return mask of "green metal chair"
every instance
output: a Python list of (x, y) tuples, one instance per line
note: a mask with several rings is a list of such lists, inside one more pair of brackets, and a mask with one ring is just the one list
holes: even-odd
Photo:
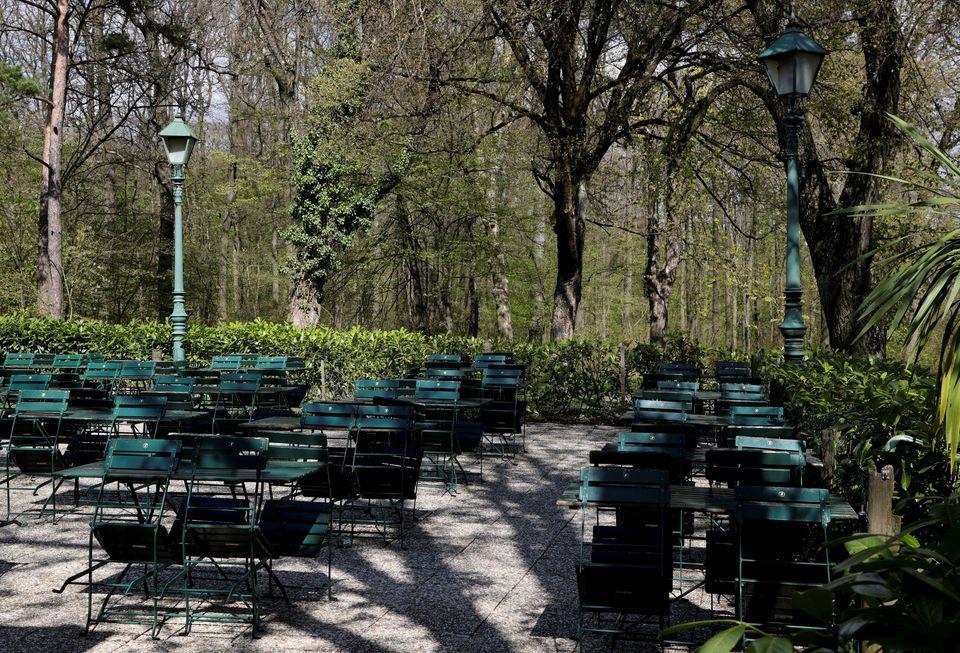
[(212, 428), (215, 433), (234, 433), (240, 423), (254, 419), (258, 403), (258, 391), (260, 387), (261, 379), (260, 374), (223, 373), (213, 398), (212, 411)]
[(639, 399), (634, 402), (634, 414), (633, 421), (637, 422), (650, 421), (683, 422), (687, 420), (687, 412), (685, 402)]
[[(406, 502), (412, 502), (415, 516), (418, 480), (423, 456), (420, 442), (416, 440), (413, 430), (413, 409), (409, 406), (374, 405), (357, 407), (357, 419), (353, 430), (354, 446), (351, 467), (354, 495), (351, 517), (351, 535), (356, 524), (366, 521), (382, 533), (385, 540), (388, 536), (388, 528), (392, 526), (397, 529), (401, 547), (405, 549), (405, 528)], [(358, 506), (370, 516), (370, 520), (356, 520)]]
[(399, 381), (395, 380), (377, 379), (360, 379), (355, 381), (354, 392), (354, 396), (358, 399), (396, 399), (399, 386)]
[(661, 380), (657, 382), (657, 390), (678, 391), (692, 393), (699, 391), (699, 381)]
[(737, 435), (734, 440), (734, 446), (738, 449), (751, 449), (773, 451), (780, 451), (793, 452), (801, 454), (805, 453), (805, 447), (803, 441), (794, 439), (780, 438), (768, 438), (756, 436)]
[(112, 390), (119, 377), (122, 366), (121, 361), (92, 361), (88, 363), (81, 379), (88, 385)]
[(467, 370), (460, 368), (432, 367), (428, 367), (425, 371), (426, 378), (431, 379), (439, 379), (456, 380), (461, 381), (467, 378), (468, 374)]
[[(324, 474), (306, 478), (300, 482), (300, 490), (304, 496), (327, 498), (338, 504), (355, 497), (350, 466), (353, 455), (353, 449), (351, 437), (355, 427), (357, 418), (357, 408), (355, 404), (335, 402), (309, 402), (302, 406), (300, 426), (302, 432), (320, 434), (325, 436), (328, 446), (328, 471)], [(332, 440), (339, 442), (338, 446), (329, 446)]]
[[(611, 635), (616, 639), (651, 639), (658, 642), (669, 613), (669, 604), (672, 587), (672, 563), (668, 481), (666, 471), (611, 467), (588, 467), (581, 471), (580, 497), (581, 503), (581, 534), (577, 578), (579, 602), (578, 643), (582, 652), (587, 634)], [(591, 541), (586, 540), (586, 514), (590, 505), (598, 508), (597, 523), (593, 526)], [(617, 513), (617, 525), (600, 524), (600, 509), (611, 509)], [(641, 630), (649, 618), (656, 618), (656, 632), (645, 633)], [(587, 624), (588, 615), (596, 616), (596, 625)], [(627, 617), (637, 617), (640, 621), (632, 624)]]
[[(792, 597), (796, 592), (825, 584), (831, 581), (830, 554), (827, 546), (830, 515), (828, 490), (816, 488), (742, 486), (736, 489), (735, 534), (737, 553), (737, 617), (766, 631), (779, 633), (818, 627), (799, 611), (792, 608)], [(810, 548), (819, 543), (812, 554)]]
[(491, 374), (492, 370), (485, 370), (482, 380), (483, 397), (491, 402), (481, 408), (481, 418), (485, 436), (498, 438), (499, 442), (487, 442), (503, 455), (507, 456), (512, 453), (511, 448), (516, 446), (519, 439), (519, 451), (525, 451), (526, 417), (527, 402), (522, 397), (523, 386), (519, 376), (508, 376), (495, 373)]
[(152, 438), (156, 436), (159, 425), (164, 416), (167, 403), (167, 397), (150, 395), (138, 396), (126, 396), (122, 395), (115, 398), (111, 426), (114, 437), (121, 437), (121, 428), (126, 425), (133, 437)]
[[(258, 516), (263, 494), (262, 472), (267, 462), (268, 440), (263, 438), (224, 437), (198, 437), (194, 443), (191, 475), (187, 485), (187, 492), (171, 532), (180, 537), (184, 565), (179, 575), (168, 581), (162, 593), (177, 591), (182, 596), (187, 635), (196, 621), (249, 623), (255, 636), (260, 623), (261, 591), (258, 574), (264, 570), (270, 579), (282, 587), (268, 563), (275, 554), (258, 526)], [(243, 484), (243, 497), (236, 494), (237, 484)], [(171, 589), (177, 581), (181, 586), (176, 590)], [(213, 573), (213, 579), (206, 577), (205, 573)]]
[(739, 406), (735, 405), (730, 407), (728, 420), (730, 425), (762, 425), (781, 426), (785, 424), (783, 407), (775, 406)]
[[(12, 417), (7, 446), (5, 485), (7, 522), (17, 522), (20, 515), (35, 514), (39, 517), (47, 514), (47, 505), (51, 503), (53, 517), (57, 515), (56, 494), (64, 480), (55, 478), (56, 473), (70, 466), (61, 451), (60, 430), (68, 408), (69, 390), (22, 389), (19, 393)], [(29, 509), (13, 514), (11, 491), (29, 491), (34, 494), (44, 485), (50, 485), (51, 495), (38, 510)], [(21, 477), (39, 477), (48, 479), (38, 485), (14, 486), (12, 482)]]
[(186, 377), (167, 375), (154, 376), (152, 391), (160, 393), (188, 393), (192, 392), (196, 380), (190, 377)]
[(49, 374), (13, 374), (10, 377), (6, 386), (3, 390), (3, 400), (5, 406), (11, 406), (15, 404), (19, 393), (23, 390), (45, 390), (49, 388), (53, 376)]
[(478, 445), (482, 434), (482, 425), (479, 430), (477, 442), (467, 441), (467, 436), (473, 436), (470, 424), (461, 423), (460, 409), (456, 406), (460, 400), (461, 382), (453, 380), (422, 379), (416, 382), (415, 401), (419, 402), (416, 427), (422, 445), (423, 459), (420, 478), (421, 482), (440, 482), (452, 493), (456, 492), (463, 467), (457, 457), (465, 450), (463, 446)]
[(507, 353), (483, 353), (472, 358), (472, 368), (476, 370), (488, 369), (493, 365), (506, 365), (512, 362), (513, 356)]
[[(88, 545), (88, 564), (85, 570), (68, 578), (56, 592), (61, 593), (71, 584), (85, 585), (87, 596), (87, 611), (84, 633), (98, 623), (132, 623), (150, 626), (151, 637), (156, 638), (167, 615), (161, 608), (160, 576), (167, 569), (182, 564), (182, 547), (180, 541), (172, 537), (162, 522), (170, 507), (167, 498), (170, 479), (179, 462), (180, 442), (173, 440), (149, 440), (118, 438), (110, 441), (104, 461), (104, 474), (90, 522)], [(119, 593), (125, 597), (141, 585), (150, 608), (144, 609), (139, 601), (134, 605), (113, 605), (110, 600)], [(112, 565), (124, 565), (120, 573), (95, 581), (94, 572)], [(95, 614), (94, 609), (95, 590), (106, 590)], [(127, 581), (127, 574), (134, 568), (143, 570)], [(115, 483), (116, 491), (107, 489)]]
[(214, 370), (229, 371), (238, 371), (242, 369), (243, 359), (241, 355), (218, 355), (213, 357), (210, 364), (210, 368)]

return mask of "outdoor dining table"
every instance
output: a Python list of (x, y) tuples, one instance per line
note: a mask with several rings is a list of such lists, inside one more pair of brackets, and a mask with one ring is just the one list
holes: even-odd
[[(737, 507), (736, 488), (677, 485), (669, 485), (669, 508), (681, 510), (717, 514), (725, 513), (730, 515)], [(840, 496), (830, 493), (828, 503), (831, 520), (852, 521), (859, 519), (859, 515), (847, 501)], [(578, 481), (567, 486), (557, 500), (558, 506), (576, 509), (582, 507), (579, 495), (580, 485)], [(594, 502), (587, 505), (594, 506)]]
[[(42, 419), (46, 420), (60, 418), (65, 422), (108, 423), (113, 422), (113, 409), (79, 408), (70, 408), (60, 416), (52, 414), (34, 415), (23, 415), (18, 419)], [(162, 423), (174, 423), (183, 422), (208, 415), (207, 411), (195, 410), (167, 410), (159, 420)], [(7, 410), (4, 416), (5, 420), (13, 416), (13, 410)]]
[[(171, 480), (186, 481), (193, 479), (208, 481), (219, 481), (236, 483), (253, 482), (280, 484), (294, 482), (323, 469), (323, 463), (311, 463), (276, 461), (269, 461), (263, 469), (232, 469), (224, 468), (206, 469), (200, 474), (195, 472), (193, 461), (188, 459), (180, 459), (171, 476)], [(55, 476), (67, 479), (102, 479), (104, 475), (104, 461), (98, 461), (69, 468), (55, 472)]]

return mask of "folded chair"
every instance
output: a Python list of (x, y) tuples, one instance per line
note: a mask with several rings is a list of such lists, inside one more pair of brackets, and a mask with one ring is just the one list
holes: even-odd
[(480, 440), (473, 441), (474, 434), (482, 438), (482, 426), (474, 433), (473, 425), (462, 420), (461, 410), (457, 406), (460, 399), (461, 383), (456, 380), (417, 380), (415, 399), (418, 403), (419, 413), (415, 426), (421, 441), (424, 461), (422, 466), (431, 472), (420, 476), (421, 481), (439, 481), (452, 493), (456, 493), (461, 471), (465, 473), (458, 457), (462, 452), (478, 445)]
[(212, 409), (212, 428), (214, 433), (221, 433), (232, 434), (236, 432), (240, 423), (253, 420), (257, 409), (258, 399), (257, 393), (260, 388), (261, 378), (259, 374), (223, 373), (213, 398)]
[(389, 526), (397, 527), (401, 548), (404, 548), (406, 503), (413, 502), (415, 516), (416, 493), (422, 459), (422, 450), (413, 433), (413, 409), (408, 406), (359, 406), (353, 434), (355, 444), (351, 469), (355, 496), (351, 513), (351, 533), (358, 521), (355, 517), (357, 508), (365, 509), (370, 518), (368, 522), (381, 531), (386, 540)]
[[(194, 441), (192, 467), (186, 495), (173, 526), (174, 536), (179, 535), (183, 554), (183, 570), (165, 585), (164, 593), (178, 591), (182, 596), (187, 635), (196, 621), (250, 623), (254, 636), (259, 627), (261, 590), (257, 575), (263, 571), (281, 587), (268, 562), (275, 554), (258, 526), (258, 517), (263, 495), (262, 472), (267, 462), (268, 440), (263, 438), (223, 437), (199, 437)], [(176, 582), (181, 586), (173, 590)]]
[[(672, 586), (672, 562), (667, 475), (665, 471), (611, 467), (588, 467), (581, 471), (581, 542), (577, 576), (579, 604), (578, 641), (581, 652), (587, 635), (611, 635), (614, 643), (622, 639), (647, 639), (658, 641), (669, 615), (669, 603)], [(586, 540), (586, 514), (589, 506), (598, 507), (597, 523), (593, 526), (591, 541)], [(601, 508), (614, 509), (618, 522), (614, 525), (601, 524), (599, 512)], [(651, 618), (656, 619), (656, 632), (643, 633), (643, 627), (652, 625)], [(595, 623), (587, 623), (590, 615), (595, 616)]]

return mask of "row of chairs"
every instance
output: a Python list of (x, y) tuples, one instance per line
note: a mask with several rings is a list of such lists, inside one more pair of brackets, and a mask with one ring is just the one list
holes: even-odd
[[(280, 499), (266, 498), (264, 474), (276, 447), (263, 438), (197, 437), (186, 454), (181, 439), (118, 439), (111, 441), (104, 463), (104, 473), (89, 528), (87, 568), (67, 579), (59, 591), (74, 583), (85, 586), (87, 593), (86, 630), (101, 622), (131, 622), (148, 625), (156, 638), (163, 623), (172, 618), (184, 617), (187, 634), (196, 621), (238, 621), (251, 624), (255, 635), (260, 624), (264, 576), (270, 591), (275, 585), (289, 602), (284, 585), (273, 569), (273, 562), (281, 557), (317, 558), (327, 549), (327, 590), (329, 594), (332, 566), (333, 508), (330, 501), (306, 501), (291, 495)], [(289, 462), (318, 468), (306, 447), (293, 444), (279, 454)], [(169, 487), (176, 471), (181, 470), (186, 459), (190, 472), (185, 476), (186, 494), (173, 500)], [(141, 586), (148, 604), (127, 605), (122, 599)], [(98, 608), (94, 610), (94, 595), (104, 593)], [(101, 577), (101, 570), (110, 570), (110, 575)]]

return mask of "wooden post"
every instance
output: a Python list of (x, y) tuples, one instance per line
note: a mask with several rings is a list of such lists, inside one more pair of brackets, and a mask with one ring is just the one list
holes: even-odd
[(841, 430), (837, 427), (831, 427), (821, 431), (821, 437), (823, 470), (822, 479), (826, 487), (830, 487), (832, 482), (836, 475), (837, 455), (837, 446)]
[(867, 504), (867, 513), (868, 529), (870, 533), (889, 536), (899, 533), (901, 528), (901, 518), (893, 514), (894, 480), (894, 466), (887, 464), (879, 472), (874, 468), (869, 469)]
[[(869, 470), (867, 504), (867, 511), (868, 531), (873, 534), (891, 536), (900, 532), (901, 526), (901, 518), (893, 514), (894, 480), (894, 467), (888, 464), (878, 472), (872, 465)], [(861, 653), (882, 653), (883, 648), (875, 644), (863, 643), (860, 648)]]
[(627, 376), (625, 356), (625, 346), (623, 342), (621, 342), (619, 348), (619, 357), (620, 383), (621, 397), (623, 401), (628, 401), (627, 380)]
[(321, 389), (321, 400), (325, 400), (326, 398), (325, 368), (325, 362), (322, 358), (320, 361), (320, 365)]

